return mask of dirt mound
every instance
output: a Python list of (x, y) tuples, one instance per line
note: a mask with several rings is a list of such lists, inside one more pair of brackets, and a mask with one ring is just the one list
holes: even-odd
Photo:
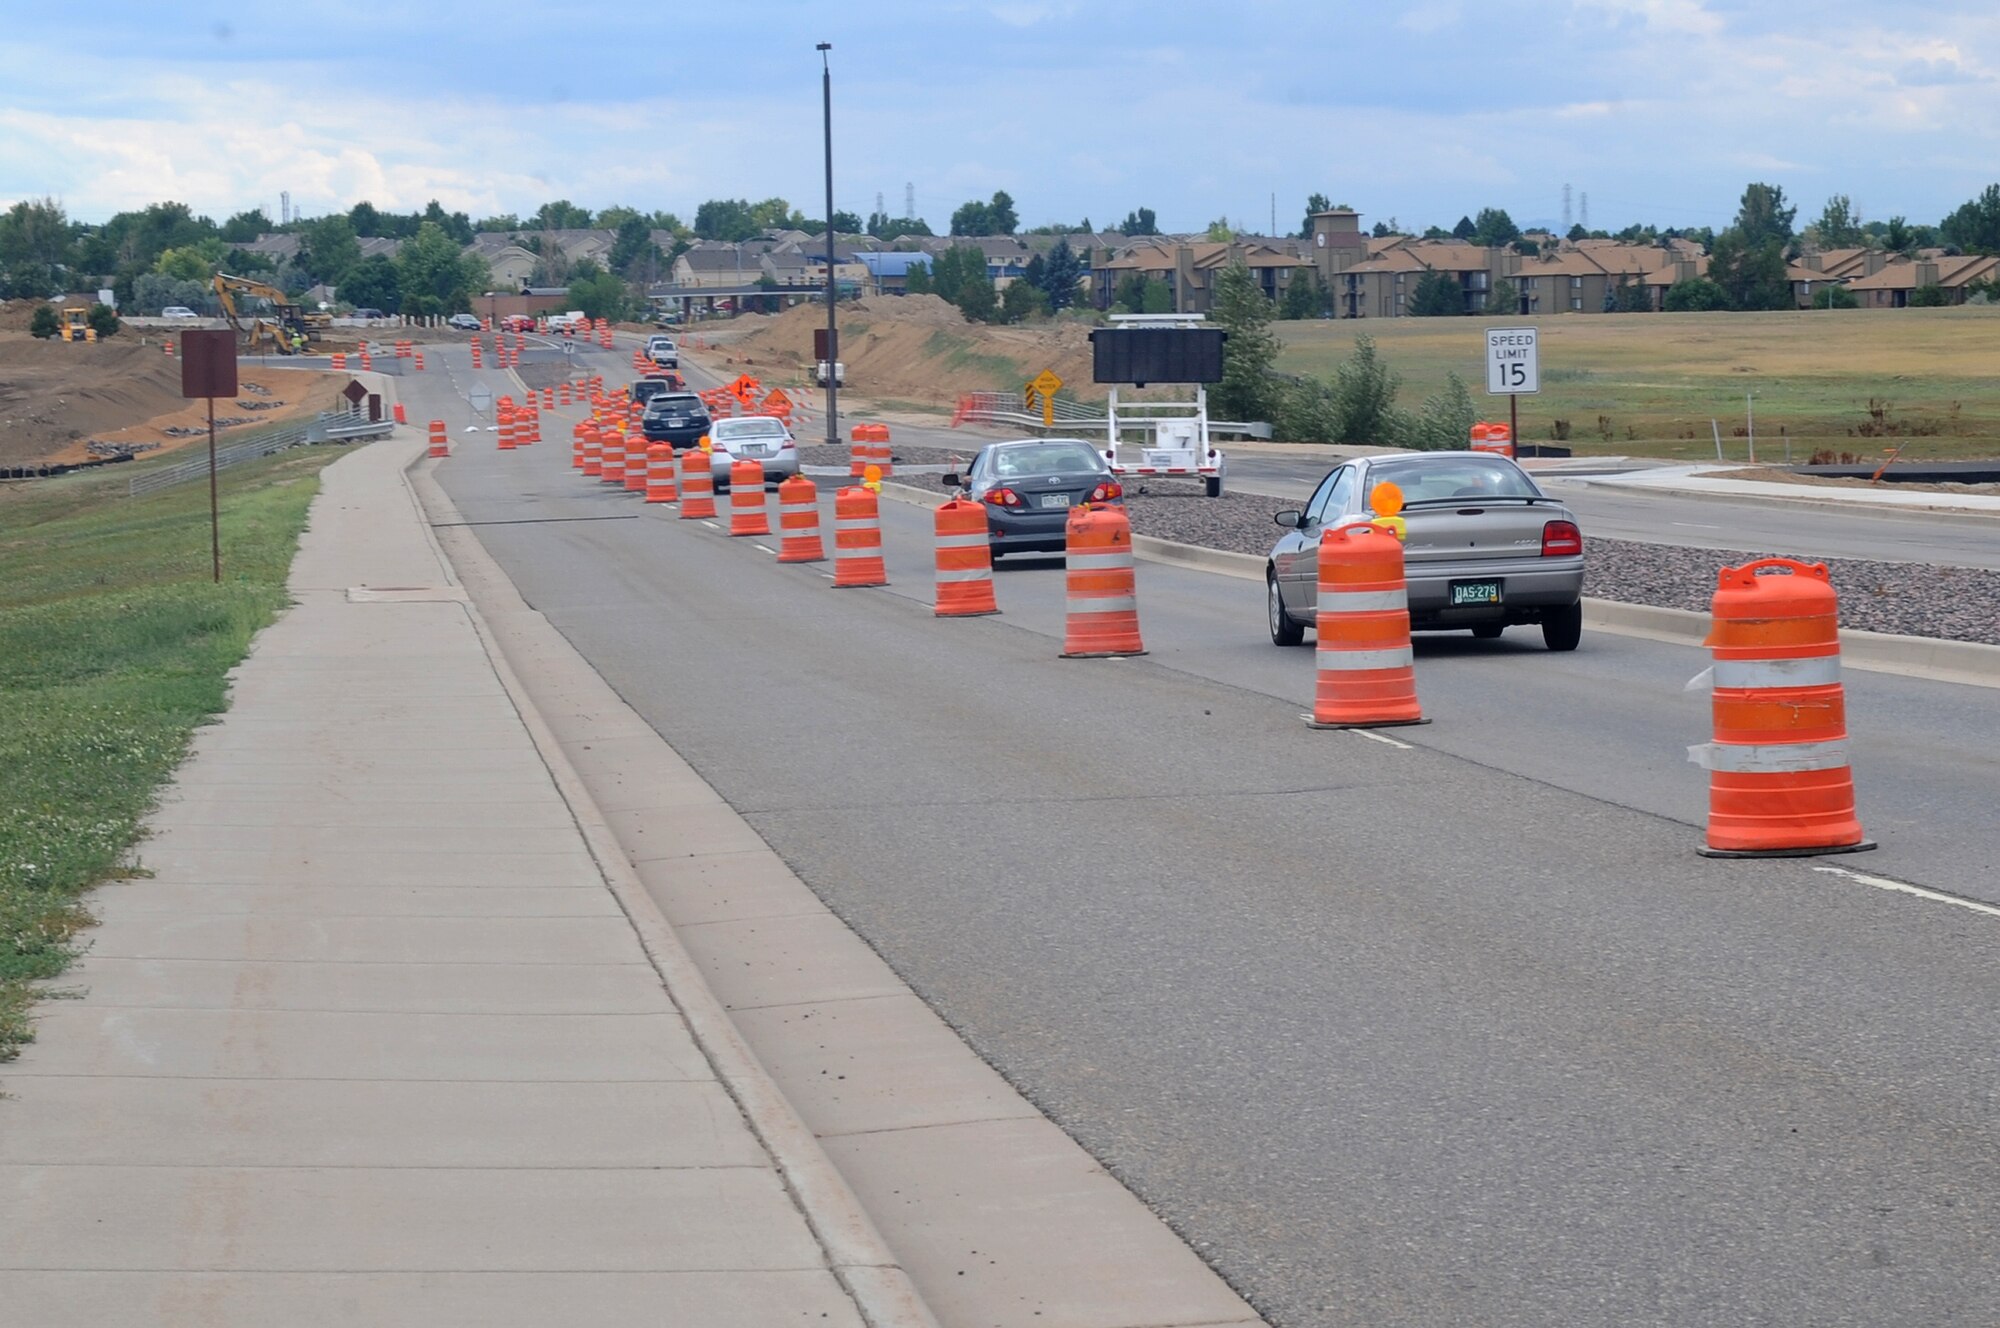
[[(978, 391), (1020, 392), (1027, 381), (1048, 368), (1066, 381), (1066, 395), (1100, 400), (1104, 392), (1091, 382), (1091, 351), (1086, 324), (1064, 320), (1005, 328), (967, 322), (955, 307), (933, 295), (870, 297), (842, 307), (839, 323), (848, 390), (873, 400), (949, 405), (960, 394)], [(791, 369), (802, 383), (813, 362), (813, 330), (824, 326), (824, 310), (803, 304), (773, 317), (724, 349), (731, 363)]]
[[(205, 441), (206, 403), (181, 397), (179, 360), (165, 355), (157, 343), (143, 345), (123, 337), (100, 343), (71, 343), (0, 332), (0, 465), (87, 460), (91, 442), (128, 444), (146, 451), (170, 450), (196, 440), (197, 427)], [(331, 406), (345, 375), (260, 369), (239, 366), (240, 400), (216, 402), (217, 418), (263, 424)]]
[(0, 303), (0, 331), (26, 332), (30, 326), (34, 310), (48, 302), (34, 299), (17, 299)]

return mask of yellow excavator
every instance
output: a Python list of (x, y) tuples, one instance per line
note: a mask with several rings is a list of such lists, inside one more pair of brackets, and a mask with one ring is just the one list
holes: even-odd
[[(327, 315), (302, 312), (281, 289), (249, 278), (216, 273), (212, 287), (225, 318), (242, 336), (246, 350), (260, 350), (266, 346), (280, 354), (294, 353), (294, 335), (307, 342), (317, 339), (320, 329), (330, 325)], [(239, 306), (255, 300), (269, 306), (269, 314), (247, 314)]]

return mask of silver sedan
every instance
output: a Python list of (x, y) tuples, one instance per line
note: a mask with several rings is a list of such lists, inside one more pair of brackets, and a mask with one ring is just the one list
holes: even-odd
[(1580, 643), (1584, 544), (1574, 513), (1542, 492), (1518, 465), (1496, 454), (1466, 451), (1358, 457), (1326, 475), (1304, 509), (1277, 512), (1275, 520), (1284, 529), (1267, 562), (1267, 617), (1272, 640), (1278, 645), (1297, 645), (1316, 616), (1319, 541), (1323, 531), (1376, 518), (1372, 498), (1383, 483), (1393, 483), (1402, 492), (1407, 534), (1404, 550), (1411, 626), (1415, 630), (1470, 629), (1477, 638), (1494, 638), (1511, 625), (1538, 624), (1550, 650), (1571, 651)]

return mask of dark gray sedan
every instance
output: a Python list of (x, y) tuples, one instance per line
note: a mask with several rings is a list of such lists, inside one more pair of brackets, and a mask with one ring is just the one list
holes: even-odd
[(1511, 625), (1538, 624), (1550, 650), (1571, 651), (1580, 643), (1584, 545), (1574, 514), (1560, 502), (1544, 495), (1520, 466), (1497, 454), (1465, 451), (1362, 457), (1337, 467), (1324, 478), (1303, 510), (1280, 511), (1274, 519), (1284, 530), (1267, 563), (1267, 617), (1272, 640), (1279, 645), (1298, 645), (1316, 616), (1318, 543), (1324, 530), (1375, 518), (1371, 497), (1383, 483), (1394, 483), (1402, 494), (1407, 536), (1404, 549), (1411, 625), (1414, 630), (1470, 629), (1477, 638), (1494, 638)]
[(1077, 439), (1033, 439), (992, 443), (979, 450), (964, 475), (944, 474), (943, 484), (986, 506), (992, 556), (1013, 552), (1062, 552), (1065, 548), (1067, 518), (1071, 509), (1084, 503), (1122, 503), (1123, 489), (1094, 445)]

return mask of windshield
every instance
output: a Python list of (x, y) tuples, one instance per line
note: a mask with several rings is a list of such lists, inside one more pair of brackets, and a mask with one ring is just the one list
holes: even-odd
[(1461, 456), (1442, 456), (1377, 462), (1368, 468), (1366, 483), (1370, 491), (1383, 482), (1394, 483), (1403, 491), (1405, 506), (1421, 503), (1505, 499), (1534, 499), (1542, 496), (1523, 471), (1505, 459)]
[(718, 426), (716, 436), (732, 438), (753, 438), (782, 437), (785, 431), (781, 423), (775, 419), (746, 419), (737, 421), (730, 421)]
[(1073, 443), (1048, 443), (1005, 447), (995, 449), (993, 460), (994, 474), (1001, 479), (1046, 475), (1079, 475), (1096, 473), (1102, 469), (1096, 453), (1085, 445)]
[(649, 413), (678, 415), (704, 413), (698, 397), (687, 395), (657, 394), (648, 402), (647, 409)]

